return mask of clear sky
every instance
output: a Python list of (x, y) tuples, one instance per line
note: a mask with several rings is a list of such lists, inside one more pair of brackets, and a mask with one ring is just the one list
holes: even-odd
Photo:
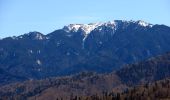
[(44, 33), (42, 34), (46, 34), (58, 29), (62, 28), (65, 25), (72, 23), (81, 23), (102, 22), (114, 20), (143, 20), (150, 23), (155, 24), (164, 24), (170, 26), (170, 0), (0, 0), (0, 38), (27, 33), (31, 31), (38, 31)]

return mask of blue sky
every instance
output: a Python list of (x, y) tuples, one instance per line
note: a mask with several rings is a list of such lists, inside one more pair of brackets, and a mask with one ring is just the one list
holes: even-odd
[(84, 23), (99, 22), (103, 22), (113, 20), (143, 20), (150, 23), (155, 24), (164, 24), (170, 26), (170, 0), (0, 0), (0, 38), (11, 36), (18, 35), (30, 32), (31, 31), (38, 31), (44, 33), (42, 34), (46, 34), (58, 29), (62, 28), (65, 25), (72, 23)]

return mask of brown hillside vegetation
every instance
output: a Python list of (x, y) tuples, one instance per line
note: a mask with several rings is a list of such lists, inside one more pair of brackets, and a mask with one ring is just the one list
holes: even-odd
[(121, 94), (120, 97), (121, 98), (123, 99), (121, 100), (126, 100), (124, 99), (129, 100), (170, 100), (170, 78), (166, 79), (160, 81), (157, 81), (153, 83), (149, 84), (148, 82), (147, 84), (135, 87), (132, 89), (128, 91), (128, 90)]
[[(167, 53), (167, 54), (138, 63), (125, 66), (125, 67), (120, 70), (116, 72), (113, 72), (109, 74), (98, 74), (91, 72), (85, 72), (74, 75), (62, 77), (54, 78), (49, 78), (41, 80), (32, 80), (26, 81), (22, 83), (17, 83), (4, 86), (0, 86), (0, 99), (5, 100), (22, 100), (29, 99), (33, 100), (37, 99), (42, 100), (56, 100), (57, 98), (60, 100), (80, 99), (80, 100), (84, 98), (88, 100), (108, 100), (113, 99), (118, 100), (121, 98), (132, 100), (134, 99), (128, 99), (132, 97), (136, 100), (146, 100), (150, 98), (150, 100), (155, 100), (152, 98), (161, 98), (165, 97), (168, 98), (169, 96), (169, 85), (165, 85), (161, 86), (161, 84), (169, 84), (169, 79), (166, 80), (168, 81), (160, 81), (158, 87), (154, 87), (158, 85), (149, 84), (144, 87), (139, 86), (134, 88), (134, 90), (128, 90), (129, 87), (133, 87), (137, 85), (145, 84), (146, 83), (150, 83), (170, 77), (170, 53)], [(155, 92), (151, 91), (156, 89), (159, 93)], [(107, 97), (107, 95), (109, 99), (103, 99)], [(100, 97), (100, 99), (94, 99), (98, 97)], [(130, 92), (128, 91), (136, 91), (134, 92)], [(162, 92), (163, 92), (163, 94), (159, 94)], [(142, 95), (141, 97), (141, 93), (143, 93)], [(163, 95), (166, 94), (166, 96)], [(126, 92), (121, 92), (124, 91)]]
[[(65, 77), (55, 78), (51, 78), (44, 80), (33, 80), (27, 81), (23, 83), (18, 83), (5, 86), (0, 88), (0, 98), (5, 100), (6, 99), (17, 99), (15, 100), (22, 99), (26, 99), (28, 98), (35, 99), (35, 97), (37, 97), (44, 100), (52, 100), (55, 98), (62, 97), (64, 100), (70, 98), (70, 95), (75, 96), (83, 96), (81, 95), (87, 96), (95, 94), (93, 93), (102, 94), (104, 90), (105, 91), (112, 91), (113, 87), (117, 91), (121, 90), (121, 88), (125, 88), (126, 86), (121, 83), (121, 82), (117, 76), (113, 74), (107, 74), (109, 75), (103, 74), (103, 75), (87, 72), (83, 72), (83, 73), (71, 76)], [(118, 88), (119, 86), (120, 88), (120, 89)]]
[(133, 86), (137, 84), (146, 83), (154, 81), (161, 80), (167, 77), (170, 77), (170, 53), (165, 53), (167, 54), (162, 55), (152, 58), (149, 59), (145, 61), (133, 64), (128, 65), (123, 68), (115, 73), (117, 74), (115, 75), (118, 75), (123, 83), (124, 83), (130, 86)]
[[(103, 94), (101, 95), (96, 94), (91, 96), (76, 96), (74, 97), (72, 96), (71, 95), (69, 100), (170, 100), (170, 79), (163, 79), (165, 80), (157, 81), (153, 83), (137, 86), (128, 90), (127, 88), (124, 92), (118, 93), (113, 92), (107, 93), (109, 92), (103, 92)], [(61, 100), (64, 98), (56, 98), (56, 100)], [(37, 99), (40, 99), (38, 96)]]

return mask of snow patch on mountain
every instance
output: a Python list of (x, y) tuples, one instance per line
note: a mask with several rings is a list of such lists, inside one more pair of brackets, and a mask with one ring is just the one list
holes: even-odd
[(26, 35), (30, 36), (37, 40), (42, 40), (47, 38), (42, 34), (42, 33), (34, 31), (35, 32), (31, 32), (27, 34)]
[(76, 32), (81, 29), (83, 32), (84, 30), (84, 35), (87, 35), (88, 34), (97, 27), (103, 24), (101, 23), (92, 23), (88, 24), (69, 24), (68, 26), (64, 26), (64, 28), (63, 29), (67, 32), (72, 32), (70, 31)]
[(148, 27), (146, 26), (152, 27), (153, 25), (144, 21), (140, 20), (136, 22), (141, 26), (146, 27)]
[[(83, 42), (83, 46), (84, 48), (84, 43), (86, 39), (91, 32), (96, 29), (100, 31), (102, 30), (101, 26), (111, 27), (110, 28), (115, 32), (117, 28), (117, 22), (115, 21), (108, 21), (110, 22), (106, 22), (102, 23), (100, 22), (96, 23), (84, 24), (69, 24), (68, 26), (64, 26), (63, 30), (64, 30), (69, 33), (72, 32), (78, 32), (79, 30), (83, 31), (84, 35)], [(70, 33), (69, 36), (70, 38)]]
[[(108, 22), (103, 23), (99, 22), (97, 23), (83, 24), (70, 24), (67, 26), (63, 26), (65, 27), (63, 29), (67, 32), (72, 32), (70, 31), (75, 32), (79, 32), (77, 31), (82, 30), (84, 33), (84, 39), (82, 40), (85, 40), (89, 34), (90, 32), (91, 34), (91, 30), (92, 32), (95, 28), (96, 29), (100, 26), (106, 26), (110, 27), (115, 30), (116, 24), (116, 22), (114, 21), (110, 21)], [(99, 30), (101, 30), (100, 28)]]

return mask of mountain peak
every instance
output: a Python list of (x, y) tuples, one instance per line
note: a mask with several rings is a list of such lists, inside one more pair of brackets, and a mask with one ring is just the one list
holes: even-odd
[(138, 20), (137, 23), (142, 26), (145, 27), (149, 26), (152, 27), (153, 25), (144, 21), (140, 20)]
[(23, 35), (16, 37), (21, 39), (25, 37), (30, 37), (32, 39), (37, 40), (41, 40), (46, 39), (45, 35), (42, 34), (42, 33), (36, 31), (30, 32)]
[(103, 29), (99, 26), (105, 26), (110, 28), (114, 30), (115, 31), (116, 30), (116, 26), (117, 24), (116, 23), (118, 22), (114, 21), (110, 21), (108, 22), (103, 22), (105, 23), (99, 22), (95, 23), (83, 24), (69, 24), (68, 26), (64, 26), (63, 30), (65, 30), (67, 32), (76, 32), (80, 30), (84, 32), (83, 44), (84, 42), (88, 36), (91, 32), (92, 31), (96, 29), (101, 30)]
[(68, 32), (72, 31), (75, 32), (76, 32), (80, 29), (84, 31), (85, 35), (89, 34), (89, 33), (97, 27), (103, 24), (101, 23), (92, 23), (88, 24), (70, 24), (66, 26), (65, 25), (63, 29)]
[(80, 30), (84, 31), (86, 37), (86, 35), (87, 35), (92, 31), (100, 26), (108, 26), (114, 28), (115, 28), (117, 22), (115, 21), (110, 21), (106, 22), (99, 22), (95, 23), (83, 24), (70, 24), (66, 26), (65, 25), (63, 29), (67, 32), (72, 32), (70, 31), (74, 32), (78, 32), (76, 31)]
[(92, 31), (97, 28), (101, 26), (107, 26), (112, 28), (115, 29), (118, 24), (122, 23), (126, 23), (130, 24), (131, 23), (135, 23), (143, 27), (148, 27), (146, 26), (152, 27), (153, 25), (144, 21), (140, 20), (136, 21), (132, 21), (131, 19), (131, 21), (117, 20), (112, 20), (114, 21), (102, 22), (93, 23), (85, 24), (70, 24), (68, 25), (63, 27), (63, 29), (67, 32), (78, 32), (76, 31), (80, 30), (84, 31), (85, 35), (87, 35)]

